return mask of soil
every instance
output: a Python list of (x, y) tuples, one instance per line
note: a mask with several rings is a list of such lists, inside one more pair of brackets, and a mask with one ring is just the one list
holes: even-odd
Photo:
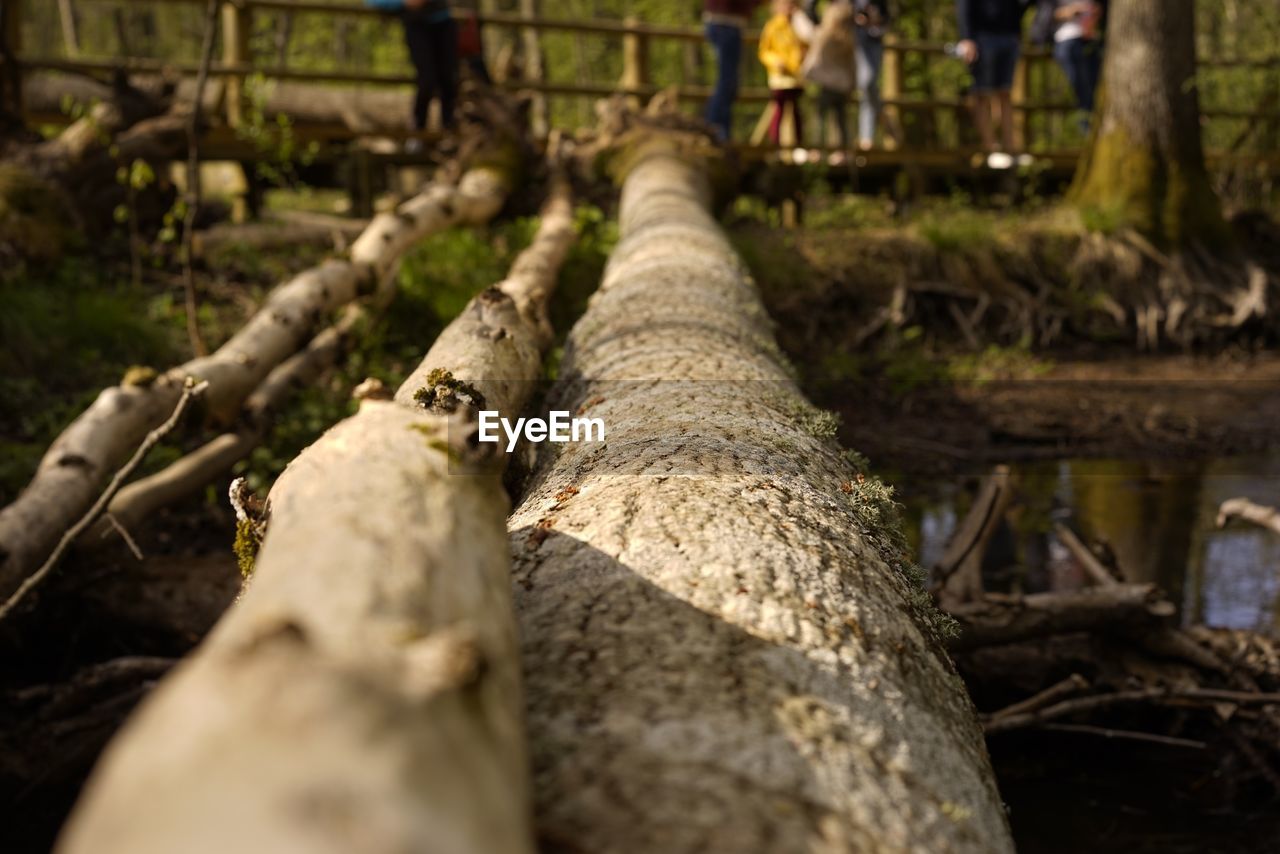
[(824, 386), (815, 395), (817, 403), (843, 415), (842, 442), (866, 455), (873, 463), (910, 474), (955, 474), (989, 470), (991, 464), (1078, 457), (1189, 459), (1263, 455), (1277, 446), (1276, 424), (1280, 423), (1280, 354), (1203, 357), (1168, 355), (1139, 356), (1121, 353), (1109, 357), (1056, 361), (1044, 374), (1032, 379), (929, 383), (901, 392), (879, 377)]

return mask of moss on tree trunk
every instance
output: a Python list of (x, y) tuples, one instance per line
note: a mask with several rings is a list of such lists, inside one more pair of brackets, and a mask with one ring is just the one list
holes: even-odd
[(1105, 91), (1100, 94), (1095, 131), (1076, 175), (1071, 197), (1092, 227), (1108, 230), (1132, 228), (1162, 246), (1175, 247), (1195, 242), (1222, 246), (1230, 236), (1206, 168), (1200, 136), (1198, 95), (1195, 86), (1194, 10), (1191, 0), (1117, 0), (1112, 11), (1104, 70)]

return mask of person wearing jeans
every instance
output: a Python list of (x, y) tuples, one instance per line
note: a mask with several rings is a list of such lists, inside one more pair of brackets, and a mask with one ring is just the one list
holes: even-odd
[(717, 67), (716, 83), (706, 109), (706, 119), (716, 130), (722, 141), (728, 141), (732, 132), (732, 113), (739, 89), (743, 34), (752, 13), (763, 0), (706, 0), (703, 18), (706, 30), (706, 37), (715, 52)]
[(820, 141), (827, 142), (826, 128), (828, 117), (835, 117), (843, 150), (850, 147), (845, 119), (845, 106), (851, 91), (856, 87), (860, 94), (858, 124), (859, 147), (864, 150), (873, 148), (878, 118), (882, 102), (879, 85), (879, 77), (883, 59), (883, 38), (889, 15), (887, 0), (831, 0), (819, 16), (815, 0), (810, 0), (805, 12), (817, 22), (817, 30), (802, 68), (803, 78), (820, 86), (818, 101), (820, 124)]
[(864, 150), (873, 148), (878, 119), (882, 106), (880, 86), (880, 76), (884, 53), (883, 40), (889, 18), (888, 0), (855, 0), (856, 51), (855, 56), (859, 97), (859, 147)]
[[(956, 0), (960, 40), (957, 46), (958, 55), (969, 64), (973, 78), (974, 118), (984, 149), (989, 152), (1012, 151), (1014, 147), (1011, 90), (1020, 51), (1022, 20), (1027, 7), (1025, 0)], [(998, 111), (1001, 131), (999, 142), (995, 139), (993, 112)]]
[(1032, 26), (1032, 40), (1039, 45), (1052, 42), (1055, 59), (1063, 70), (1071, 86), (1079, 108), (1081, 130), (1087, 132), (1094, 105), (1095, 92), (1100, 78), (1102, 50), (1101, 31), (1106, 8), (1105, 4), (1091, 0), (1039, 0), (1036, 18)]
[(366, 5), (399, 14), (403, 24), (407, 48), (416, 73), (417, 86), (412, 115), (414, 130), (426, 130), (430, 101), (439, 99), (442, 125), (447, 129), (453, 127), (459, 80), (459, 60), (457, 28), (447, 0), (365, 0)]

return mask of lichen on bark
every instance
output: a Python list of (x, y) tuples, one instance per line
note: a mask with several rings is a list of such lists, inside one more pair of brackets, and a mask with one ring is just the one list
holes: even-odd
[(931, 605), (905, 547), (889, 490), (857, 472), (783, 366), (754, 283), (712, 216), (709, 171), (698, 153), (660, 141), (634, 139), (625, 168), (619, 218), (622, 235), (596, 297), (568, 340), (560, 379), (549, 394), (557, 409), (585, 410), (609, 424), (608, 442), (546, 446), (509, 528), (524, 661), (539, 830), (543, 838), (569, 840), (578, 850), (638, 851), (1009, 851), (1010, 837), (972, 707), (927, 615)]

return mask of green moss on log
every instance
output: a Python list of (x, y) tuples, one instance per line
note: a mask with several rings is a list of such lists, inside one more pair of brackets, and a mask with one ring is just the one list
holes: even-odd
[(261, 546), (263, 537), (260, 525), (253, 520), (245, 518), (238, 521), (233, 545), (233, 549), (242, 578), (248, 579), (253, 573), (256, 561), (256, 557)]
[(505, 134), (499, 134), (480, 146), (467, 160), (467, 169), (472, 170), (487, 170), (497, 175), (509, 192), (522, 184), (527, 176), (528, 158), (524, 147), (521, 142)]
[(450, 413), (456, 411), (459, 406), (465, 405), (477, 409), (483, 409), (485, 405), (485, 398), (475, 387), (454, 377), (450, 371), (437, 368), (428, 373), (427, 385), (414, 391), (413, 399), (421, 407), (431, 412)]
[(134, 365), (127, 369), (121, 381), (121, 385), (127, 387), (149, 387), (159, 378), (160, 373), (153, 367)]

